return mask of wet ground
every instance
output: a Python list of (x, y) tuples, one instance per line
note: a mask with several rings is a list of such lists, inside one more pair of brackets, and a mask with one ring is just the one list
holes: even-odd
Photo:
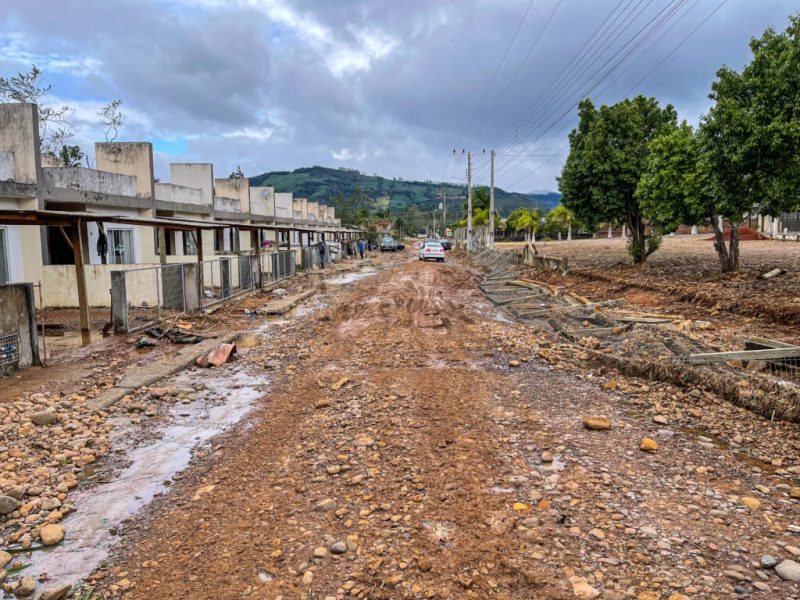
[[(513, 599), (586, 598), (656, 600), (741, 597), (800, 598), (800, 586), (777, 575), (766, 555), (780, 563), (800, 554), (799, 482), (800, 442), (796, 425), (766, 420), (697, 390), (635, 380), (581, 366), (549, 333), (516, 322), (480, 294), (473, 271), (455, 261), (439, 264), (419, 263), (410, 252), (378, 260), (352, 273), (325, 273), (319, 292), (281, 318), (248, 318), (244, 333), (254, 335), (234, 361), (218, 369), (185, 371), (121, 402), (109, 436), (114, 450), (98, 465), (84, 469), (84, 481), (68, 496), (78, 510), (63, 521), (68, 535), (54, 550), (31, 552), (32, 576), (47, 572), (47, 583), (84, 579), (75, 598), (305, 598), (482, 598)], [(587, 430), (585, 417), (608, 418), (609, 430)]]

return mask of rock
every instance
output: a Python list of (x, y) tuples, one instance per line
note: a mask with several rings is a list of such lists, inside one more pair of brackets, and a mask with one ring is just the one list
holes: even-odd
[(792, 560), (788, 559), (784, 560), (775, 567), (775, 572), (784, 580), (795, 582), (800, 582), (800, 564)]
[(520, 361), (516, 360), (510, 360), (508, 364), (510, 368), (511, 367), (517, 367), (520, 365)]
[(72, 584), (64, 584), (48, 588), (43, 591), (39, 599), (40, 600), (62, 600), (69, 593), (72, 588)]
[(656, 441), (650, 438), (645, 437), (641, 441), (639, 446), (640, 450), (648, 452), (654, 452), (658, 450), (658, 445)]
[(595, 416), (583, 418), (583, 424), (586, 429), (593, 430), (607, 430), (611, 429), (611, 425), (610, 420), (605, 417)]
[(336, 391), (343, 387), (345, 385), (350, 381), (349, 377), (343, 377), (331, 385), (330, 388), (332, 391)]
[(330, 498), (326, 498), (314, 505), (314, 510), (320, 512), (328, 512), (334, 509), (336, 505), (336, 501)]
[(660, 600), (660, 593), (653, 591), (643, 591), (636, 596), (636, 600)]
[(39, 533), (42, 543), (47, 546), (57, 544), (63, 540), (65, 531), (63, 526), (55, 524), (47, 524), (40, 528)]
[(36, 584), (36, 580), (31, 576), (25, 576), (20, 579), (19, 585), (13, 592), (16, 597), (28, 596), (35, 591)]
[(318, 401), (317, 401), (315, 405), (317, 409), (328, 407), (331, 405), (331, 401), (328, 399), (322, 399)]
[(576, 597), (585, 600), (592, 600), (600, 595), (599, 591), (591, 586), (584, 580), (578, 576), (571, 576), (569, 579), (573, 587), (573, 591)]
[(261, 345), (261, 340), (258, 336), (250, 334), (239, 339), (236, 343), (237, 347), (244, 348), (254, 348)]
[(669, 423), (669, 419), (666, 416), (662, 415), (655, 415), (652, 420), (657, 424), (666, 425)]
[(741, 504), (746, 507), (752, 509), (758, 509), (762, 503), (758, 499), (750, 497), (745, 496), (740, 499)]
[(774, 567), (777, 563), (777, 559), (770, 555), (763, 555), (760, 560), (760, 564), (762, 568), (769, 569)]
[(800, 499), (800, 487), (792, 487), (789, 493), (790, 497), (796, 499)]
[(13, 512), (20, 507), (20, 502), (14, 498), (10, 497), (11, 496), (0, 495), (0, 515), (5, 515)]
[(169, 395), (170, 391), (169, 388), (159, 387), (153, 387), (149, 389), (149, 395), (154, 398), (158, 399), (163, 397)]
[(769, 593), (771, 593), (771, 589), (769, 585), (763, 582), (757, 581), (752, 584), (757, 590)]
[(324, 558), (328, 555), (328, 551), (325, 547), (319, 546), (321, 547), (316, 547), (313, 552), (313, 556), (316, 558)]
[(311, 571), (307, 571), (303, 574), (302, 581), (303, 585), (308, 586), (312, 584), (314, 577), (314, 573)]
[(347, 545), (344, 541), (339, 541), (332, 544), (329, 548), (331, 554), (340, 555), (346, 553), (347, 549)]
[(420, 557), (417, 562), (419, 570), (423, 572), (427, 572), (431, 571), (433, 567), (433, 563), (429, 558), (425, 557)]
[(551, 452), (547, 451), (543, 452), (542, 452), (540, 457), (542, 462), (545, 463), (549, 463), (553, 462), (553, 456)]
[(11, 554), (3, 550), (0, 550), (0, 569), (3, 568), (10, 562), (13, 557)]
[(36, 412), (29, 416), (33, 423), (38, 426), (43, 426), (53, 424), (58, 421), (58, 417), (55, 411), (51, 409), (47, 409), (47, 410)]

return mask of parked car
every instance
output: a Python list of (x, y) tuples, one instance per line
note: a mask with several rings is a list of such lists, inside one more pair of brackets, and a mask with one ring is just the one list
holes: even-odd
[(445, 260), (445, 251), (442, 245), (437, 242), (427, 242), (419, 251), (419, 260), (423, 261), (430, 260), (436, 260), (442, 262)]
[(386, 251), (396, 252), (398, 249), (398, 243), (392, 238), (387, 236), (381, 239), (380, 244), (380, 248), (381, 252), (388, 252)]
[(400, 241), (396, 241), (396, 250), (399, 251), (403, 250), (405, 249), (405, 245), (401, 242)]
[(443, 247), (446, 251), (452, 249), (452, 245), (450, 240), (446, 239), (441, 239), (437, 241), (443, 246)]

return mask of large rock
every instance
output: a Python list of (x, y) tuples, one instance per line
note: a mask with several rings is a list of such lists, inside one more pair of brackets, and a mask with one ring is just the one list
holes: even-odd
[(784, 560), (775, 567), (775, 572), (784, 580), (795, 582), (800, 582), (800, 564), (792, 560), (788, 559)]
[(65, 531), (63, 526), (56, 524), (48, 524), (41, 527), (39, 532), (42, 543), (47, 546), (57, 544), (63, 540)]
[(584, 417), (583, 424), (586, 429), (593, 430), (607, 430), (611, 429), (611, 424), (609, 419), (605, 417), (598, 416)]
[(573, 591), (576, 597), (585, 600), (592, 600), (596, 598), (600, 595), (599, 591), (591, 586), (581, 578), (577, 576), (571, 576), (569, 579), (573, 587)]
[(43, 591), (40, 597), (40, 600), (61, 600), (66, 597), (72, 588), (72, 585), (68, 584), (62, 584), (47, 589)]
[(4, 495), (0, 495), (0, 515), (6, 515), (15, 511), (20, 507), (20, 502), (16, 499), (9, 496)]
[(32, 594), (35, 590), (36, 584), (36, 580), (31, 576), (25, 576), (20, 580), (20, 584), (13, 592), (15, 596), (22, 597), (28, 596)]
[(34, 413), (30, 417), (31, 421), (38, 426), (43, 426), (53, 424), (58, 421), (58, 417), (55, 411), (51, 409), (46, 410)]

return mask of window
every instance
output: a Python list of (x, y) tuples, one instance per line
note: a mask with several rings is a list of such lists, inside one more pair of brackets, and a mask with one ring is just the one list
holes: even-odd
[(0, 228), (0, 284), (5, 284), (10, 282), (8, 255), (7, 234), (7, 230), (3, 228)]
[(195, 237), (195, 232), (191, 231), (185, 231), (182, 233), (183, 243), (183, 254), (188, 256), (189, 255), (197, 255), (197, 247)]
[(133, 241), (133, 229), (108, 229), (109, 253), (109, 264), (134, 264)]

